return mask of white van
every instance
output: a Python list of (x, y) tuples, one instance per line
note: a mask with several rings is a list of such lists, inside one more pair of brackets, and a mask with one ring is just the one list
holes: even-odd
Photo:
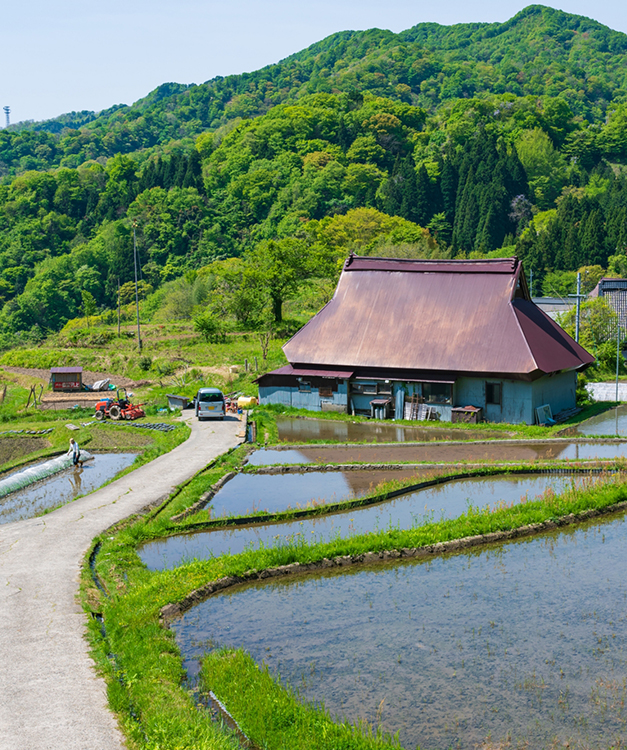
[(206, 418), (216, 418), (224, 420), (225, 414), (225, 400), (221, 391), (216, 388), (200, 388), (194, 399), (195, 413), (199, 420)]

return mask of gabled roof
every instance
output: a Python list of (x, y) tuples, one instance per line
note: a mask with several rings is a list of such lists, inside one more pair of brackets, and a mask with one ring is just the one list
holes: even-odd
[(294, 365), (355, 369), (364, 368), (393, 368), (402, 370), (441, 371), (481, 375), (491, 374), (529, 379), (557, 371), (582, 369), (595, 360), (531, 301), (521, 265), (516, 258), (485, 260), (403, 260), (350, 256), (345, 265), (332, 300), (283, 347), (288, 361)]

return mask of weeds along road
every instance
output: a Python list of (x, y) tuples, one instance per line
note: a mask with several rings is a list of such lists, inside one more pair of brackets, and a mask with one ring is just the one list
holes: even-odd
[(85, 637), (85, 616), (78, 601), (80, 566), (93, 538), (116, 522), (141, 509), (189, 478), (220, 454), (241, 442), (242, 423), (233, 416), (222, 422), (200, 422), (183, 412), (193, 428), (190, 438), (172, 451), (101, 489), (45, 516), (0, 526), (0, 750), (117, 750), (126, 746), (115, 719), (107, 706), (105, 683), (96, 674)]

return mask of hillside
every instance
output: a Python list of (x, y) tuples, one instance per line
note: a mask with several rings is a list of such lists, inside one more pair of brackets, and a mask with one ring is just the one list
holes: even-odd
[(339, 32), (280, 62), (251, 73), (213, 79), (201, 85), (164, 84), (131, 106), (117, 106), (100, 113), (78, 112), (41, 123), (18, 124), (0, 133), (0, 174), (13, 174), (25, 169), (44, 169), (60, 165), (75, 167), (87, 160), (161, 146), (173, 139), (191, 138), (208, 129), (214, 130), (234, 119), (259, 116), (278, 104), (314, 93), (365, 92), (420, 106), (431, 112), (450, 100), (510, 92), (517, 96), (559, 96), (567, 100), (573, 113), (595, 122), (603, 120), (609, 104), (627, 95), (627, 36), (586, 18), (534, 4), (502, 24), (460, 24), (448, 27), (425, 22), (398, 34), (377, 29)]
[[(0, 184), (0, 348), (36, 342), (82, 315), (84, 324), (109, 319), (117, 305), (119, 284), (122, 304), (134, 297), (134, 238), (138, 253), (144, 316), (156, 320), (198, 320), (203, 335), (219, 338), (225, 330), (265, 329), (282, 323), (283, 302), (305, 294), (301, 309), (311, 311), (327, 300), (343, 258), (351, 251), (409, 256), (519, 255), (534, 274), (536, 291), (546, 278), (564, 290), (581, 266), (627, 273), (627, 103), (623, 103), (621, 48), (627, 38), (584, 18), (533, 6), (503, 25), (418, 26), (399, 35), (378, 31), (340, 33), (266, 70), (191, 88), (168, 83), (131, 108), (121, 107), (89, 122), (90, 113), (75, 113), (56, 122), (85, 121), (81, 129), (54, 133), (29, 129), (0, 132), (0, 143), (25, 144), (48, 138), (57, 150), (55, 158), (78, 166), (31, 169)], [(84, 162), (88, 147), (114, 149), (121, 133), (128, 152)], [(447, 58), (446, 69), (428, 74), (405, 49), (426, 59)], [(140, 151), (133, 150), (133, 137), (151, 126), (155, 135)], [(269, 110), (255, 118), (235, 116), (246, 99), (249, 107)], [(41, 143), (35, 150), (40, 160), (55, 160)], [(275, 98), (254, 99), (265, 85)], [(67, 157), (58, 155), (71, 141), (73, 150)], [(410, 67), (419, 78), (402, 78)], [(472, 88), (461, 97), (457, 84)]]

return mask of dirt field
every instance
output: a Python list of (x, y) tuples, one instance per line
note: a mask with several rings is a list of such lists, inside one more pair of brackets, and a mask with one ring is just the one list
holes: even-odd
[[(109, 378), (113, 384), (119, 387), (136, 388), (150, 381), (136, 381), (109, 373), (96, 372), (85, 370), (83, 373), (83, 382), (87, 384), (91, 384), (99, 380)], [(4, 366), (1, 368), (8, 372), (40, 378), (47, 384), (50, 378), (50, 372), (48, 369), (26, 368)]]
[(85, 446), (88, 451), (103, 450), (111, 451), (140, 448), (149, 445), (153, 442), (150, 434), (145, 434), (147, 431), (123, 427), (115, 428), (103, 427), (99, 427), (91, 430), (92, 440)]
[(50, 447), (49, 441), (44, 438), (30, 437), (2, 437), (0, 440), (0, 466), (24, 457), (34, 452)]

